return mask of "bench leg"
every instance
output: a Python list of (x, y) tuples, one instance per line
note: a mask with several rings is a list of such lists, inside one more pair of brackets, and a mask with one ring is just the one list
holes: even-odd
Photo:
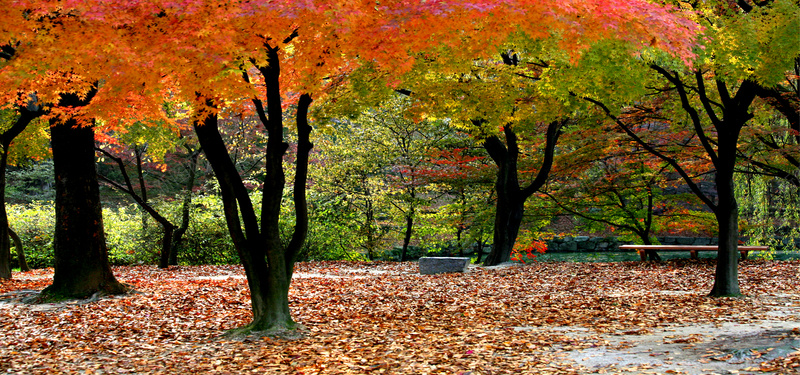
[(646, 261), (647, 259), (646, 250), (642, 249), (637, 250), (637, 251), (640, 257), (641, 261)]
[(696, 250), (690, 250), (690, 255), (691, 259), (698, 259), (698, 251)]
[(741, 256), (740, 260), (746, 260), (748, 255), (748, 250), (741, 250), (740, 252)]

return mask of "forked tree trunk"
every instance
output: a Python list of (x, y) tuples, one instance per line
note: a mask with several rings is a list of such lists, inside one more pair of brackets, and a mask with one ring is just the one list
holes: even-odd
[[(259, 229), (255, 211), (240, 177), (226, 150), (217, 126), (216, 114), (210, 114), (195, 121), (195, 129), (204, 151), (220, 184), (226, 220), (231, 236), (236, 247), (246, 273), (251, 296), (253, 320), (250, 324), (233, 332), (238, 333), (287, 330), (294, 329), (296, 325), (291, 316), (288, 303), (288, 294), (295, 260), (307, 228), (307, 213), (305, 209), (305, 181), (307, 173), (306, 167), (300, 168), (301, 164), (307, 165), (311, 145), (307, 138), (311, 127), (300, 130), (297, 162), (299, 169), (305, 169), (296, 173), (295, 190), (295, 204), (297, 212), (295, 235), (286, 249), (281, 242), (278, 222), (284, 181), (281, 163), (282, 153), (286, 148), (282, 142), (277, 145), (281, 151), (275, 155), (268, 152), (268, 172), (264, 187), (261, 224)], [(301, 98), (301, 109), (307, 108), (311, 101), (310, 96), (304, 94)]]
[[(56, 216), (54, 242), (55, 271), (52, 284), (41, 292), (47, 298), (86, 298), (98, 292), (113, 294), (125, 293), (128, 289), (115, 279), (109, 264), (104, 231), (99, 188), (95, 165), (95, 146), (93, 126), (79, 126), (74, 117), (62, 121), (51, 119), (51, 139), (55, 176), (55, 208)], [(61, 94), (60, 106), (78, 107), (88, 104), (88, 100), (82, 100), (73, 94)]]
[[(517, 142), (517, 137), (509, 124), (504, 128), (505, 144), (496, 136), (489, 137), (484, 141), (483, 146), (496, 164), (498, 169), (495, 187), (497, 198), (494, 227), (493, 245), (490, 253), (484, 261), (484, 266), (493, 266), (510, 260), (511, 253), (516, 242), (523, 216), (525, 201), (543, 186), (548, 177), (554, 161), (555, 148), (563, 126), (567, 120), (550, 122), (547, 129), (542, 164), (533, 181), (526, 187), (522, 188), (519, 183), (517, 163), (520, 152)], [(477, 126), (481, 125), (481, 121), (475, 121)]]
[(266, 112), (261, 100), (254, 97), (253, 102), (259, 117), (268, 132), (267, 148), (265, 158), (266, 173), (263, 187), (260, 224), (245, 186), (227, 151), (217, 126), (217, 113), (213, 102), (199, 95), (204, 112), (197, 113), (193, 123), (201, 145), (214, 171), (220, 186), (226, 223), (245, 270), (251, 295), (253, 320), (249, 325), (232, 331), (233, 335), (262, 332), (294, 330), (296, 325), (291, 316), (288, 304), (288, 294), (295, 261), (307, 234), (308, 216), (306, 197), (306, 183), (308, 171), (308, 154), (312, 147), (309, 138), (311, 130), (307, 120), (307, 112), (312, 100), (309, 94), (300, 95), (296, 118), (298, 137), (295, 177), (293, 192), (295, 212), (295, 227), (288, 245), (284, 246), (281, 240), (279, 223), (285, 180), (283, 158), (289, 146), (283, 139), (282, 107), (279, 80), (280, 70), (278, 48), (266, 45), (268, 65), (257, 67), (264, 79), (267, 101)]

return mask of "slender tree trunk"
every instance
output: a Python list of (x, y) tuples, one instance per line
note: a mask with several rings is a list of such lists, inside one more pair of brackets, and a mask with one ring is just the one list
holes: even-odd
[(159, 258), (159, 268), (164, 269), (168, 268), (169, 264), (169, 257), (172, 251), (172, 247), (174, 235), (175, 227), (172, 223), (167, 223), (166, 225), (162, 224), (162, 241), (161, 250)]
[[(142, 160), (139, 151), (135, 151), (137, 164), (137, 177), (140, 189), (138, 194), (134, 189), (132, 182), (122, 159), (100, 148), (95, 149), (101, 152), (111, 159), (116, 163), (124, 181), (123, 185), (107, 177), (101, 175), (100, 178), (114, 188), (129, 195), (140, 208), (147, 214), (159, 223), (162, 228), (162, 235), (161, 248), (159, 260), (159, 268), (167, 268), (169, 256), (173, 240), (173, 234), (176, 227), (167, 218), (162, 215), (153, 207), (147, 202), (146, 186), (141, 165)], [(146, 222), (147, 217), (143, 215), (142, 220), (143, 230), (146, 230)]]
[[(103, 223), (98, 181), (95, 166), (94, 130), (92, 126), (80, 126), (73, 117), (63, 121), (55, 119), (51, 120), (51, 144), (53, 156), (56, 190), (55, 206), (56, 216), (54, 243), (55, 272), (52, 284), (43, 290), (43, 295), (55, 298), (86, 298), (97, 292), (112, 294), (126, 293), (127, 288), (116, 280), (109, 265)], [(74, 107), (86, 105), (88, 101), (80, 100), (75, 94), (62, 94), (60, 105)]]
[(26, 272), (31, 270), (27, 263), (22, 242), (19, 236), (9, 226), (8, 231), (9, 235), (12, 239), (15, 247), (19, 266), (22, 272)]
[[(5, 203), (6, 181), (6, 171), (10, 145), (15, 138), (27, 127), (29, 123), (42, 114), (41, 109), (38, 107), (36, 97), (32, 96), (27, 106), (18, 108), (20, 115), (11, 127), (4, 131), (0, 136), (0, 165), (0, 279), (10, 279), (12, 276), (10, 264), (10, 243), (9, 236), (11, 232), (9, 225)], [(18, 253), (22, 251), (20, 246)]]
[(12, 279), (12, 274), (10, 264), (10, 247), (9, 226), (5, 203), (6, 173), (8, 153), (8, 148), (6, 145), (0, 153), (0, 199), (3, 199), (0, 203), (0, 279)]
[(366, 245), (367, 255), (369, 260), (373, 261), (375, 257), (375, 251), (377, 247), (377, 231), (374, 226), (374, 213), (372, 204), (372, 200), (367, 200), (366, 204), (365, 221), (364, 227), (366, 230), (366, 234), (367, 240)]
[(484, 245), (482, 240), (479, 240), (477, 243), (477, 255), (475, 263), (478, 264), (480, 264), (482, 260), (483, 252)]
[(463, 258), (464, 254), (464, 245), (462, 242), (462, 234), (464, 230), (463, 226), (461, 224), (457, 225), (456, 236), (456, 242), (458, 250), (458, 256)]
[(407, 261), (407, 250), (409, 246), (411, 238), (413, 227), (414, 222), (413, 215), (413, 211), (406, 216), (406, 222), (404, 239), (402, 248), (400, 261), (403, 262)]
[(188, 229), (190, 221), (190, 212), (192, 199), (193, 189), (196, 182), (196, 172), (200, 149), (194, 151), (190, 150), (190, 165), (188, 169), (189, 175), (187, 179), (185, 188), (186, 192), (182, 203), (181, 218), (181, 224), (175, 231), (169, 254), (168, 265), (177, 265), (177, 260), (178, 254), (184, 235)]

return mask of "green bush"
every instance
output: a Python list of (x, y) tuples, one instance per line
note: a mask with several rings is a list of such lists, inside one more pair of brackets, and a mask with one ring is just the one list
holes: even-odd
[[(103, 217), (109, 261), (112, 265), (157, 264), (160, 255), (163, 232), (162, 227), (134, 203), (113, 208), (104, 208)], [(209, 264), (234, 264), (239, 263), (238, 255), (231, 241), (222, 212), (222, 205), (218, 198), (212, 197), (198, 197), (193, 205), (190, 217), (190, 224), (179, 250), (178, 264), (192, 265)], [(10, 225), (20, 236), (28, 264), (33, 268), (45, 268), (54, 266), (53, 249), (53, 238), (55, 223), (54, 203), (50, 201), (39, 201), (29, 204), (10, 205), (7, 207)], [(156, 204), (157, 208), (175, 224), (179, 224), (181, 202), (165, 200)]]
[[(178, 258), (179, 264), (195, 265), (206, 264), (236, 264), (240, 263), (239, 257), (230, 237), (226, 224), (221, 200), (216, 196), (200, 196), (194, 198), (190, 215), (190, 224), (184, 236), (182, 244), (179, 249)], [(180, 210), (180, 201), (162, 203), (172, 208), (168, 210), (170, 220), (177, 225), (179, 224)]]
[[(55, 225), (55, 214), (53, 201), (38, 201), (29, 204), (9, 205), (7, 210), (10, 226), (20, 236), (28, 265), (32, 268), (45, 268), (54, 266), (53, 249), (53, 237)], [(11, 251), (14, 266), (19, 264), (16, 258), (16, 251)]]
[(112, 265), (156, 264), (160, 253), (160, 242), (162, 234), (161, 226), (151, 219), (148, 214), (139, 209), (137, 205), (129, 205), (116, 208), (103, 208), (103, 217), (109, 261)]
[[(127, 204), (103, 209), (103, 217), (109, 261), (112, 265), (157, 264), (160, 256), (163, 228), (135, 204)], [(190, 224), (178, 250), (178, 263), (184, 265), (219, 264), (238, 264), (240, 260), (230, 237), (225, 220), (221, 200), (216, 196), (198, 196), (193, 199), (190, 216)], [(356, 252), (361, 240), (353, 213), (340, 206), (341, 202), (317, 203), (310, 206), (310, 226), (306, 243), (301, 251), (300, 260), (365, 260), (364, 256)], [(38, 201), (30, 204), (9, 205), (7, 209), (11, 226), (20, 236), (29, 265), (33, 268), (52, 267), (54, 263), (53, 254), (53, 238), (55, 217), (53, 201)], [(180, 224), (181, 201), (176, 199), (166, 199), (153, 203), (156, 209), (176, 225)], [(280, 224), (283, 233), (288, 237), (294, 226), (292, 207), (289, 203), (284, 209)]]
[[(299, 261), (352, 260), (367, 260), (366, 256), (357, 252), (356, 249), (360, 248), (364, 240), (359, 234), (358, 216), (353, 210), (348, 210), (340, 199), (326, 200), (314, 200), (312, 195), (312, 200), (309, 204), (309, 228), (305, 242), (298, 257)], [(281, 223), (282, 231), (286, 238), (293, 228), (294, 220), (285, 220), (293, 214), (286, 208), (283, 213)]]

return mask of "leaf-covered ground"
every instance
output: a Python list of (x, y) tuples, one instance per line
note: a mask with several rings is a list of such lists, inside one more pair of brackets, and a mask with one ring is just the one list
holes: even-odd
[[(304, 339), (288, 340), (262, 338), (229, 342), (219, 338), (227, 330), (249, 323), (249, 292), (240, 266), (175, 267), (165, 270), (147, 266), (114, 268), (118, 278), (136, 289), (139, 293), (86, 303), (77, 302), (55, 305), (26, 305), (14, 302), (28, 290), (40, 290), (51, 282), (52, 269), (13, 274), (15, 279), (0, 281), (0, 361), (0, 373), (229, 373), (346, 374), (352, 373), (459, 374), (645, 372), (642, 368), (627, 369), (587, 367), (570, 359), (569, 352), (611, 345), (604, 337), (613, 334), (648, 334), (655, 329), (677, 325), (747, 323), (758, 321), (778, 305), (790, 312), (770, 318), (800, 321), (800, 261), (779, 262), (745, 261), (740, 265), (740, 280), (744, 298), (707, 298), (713, 279), (714, 265), (709, 261), (684, 261), (658, 263), (536, 263), (519, 267), (487, 269), (473, 268), (466, 274), (418, 275), (416, 263), (363, 263), (331, 262), (298, 264), (290, 298), (294, 318), (309, 329)], [(795, 372), (800, 364), (800, 352), (764, 361), (748, 371), (771, 370), (781, 373)], [(570, 334), (564, 326), (583, 329), (584, 335)], [(659, 374), (658, 367), (647, 370)]]

